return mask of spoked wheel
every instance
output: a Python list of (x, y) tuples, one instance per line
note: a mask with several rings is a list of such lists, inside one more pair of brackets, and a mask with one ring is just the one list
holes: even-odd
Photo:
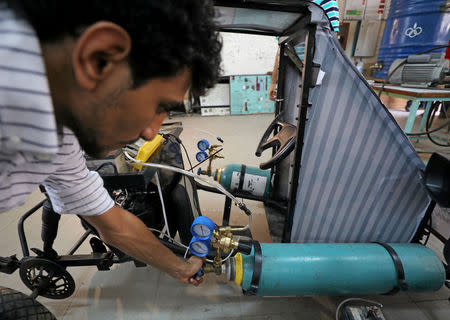
[(33, 296), (35, 297), (39, 295), (51, 299), (63, 299), (72, 295), (75, 289), (75, 283), (72, 277), (64, 268), (53, 261), (41, 258), (31, 258), (20, 265), (20, 277), (26, 286), (33, 291)]

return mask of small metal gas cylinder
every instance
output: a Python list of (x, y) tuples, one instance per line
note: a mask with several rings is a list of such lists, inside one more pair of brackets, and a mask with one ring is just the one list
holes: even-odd
[(213, 178), (228, 190), (233, 191), (239, 190), (239, 191), (247, 192), (255, 196), (265, 197), (269, 196), (270, 182), (270, 170), (262, 170), (258, 168), (243, 165), (231, 164), (217, 170)]

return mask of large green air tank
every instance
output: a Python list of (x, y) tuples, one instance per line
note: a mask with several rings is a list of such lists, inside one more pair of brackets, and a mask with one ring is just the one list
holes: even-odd
[[(386, 249), (379, 244), (371, 243), (343, 244), (266, 243), (261, 243), (262, 255), (262, 266), (259, 287), (257, 294), (261, 296), (347, 295), (372, 294), (384, 294), (389, 292), (399, 283), (395, 266), (392, 257)], [(437, 255), (427, 247), (417, 244), (388, 244), (395, 250), (403, 266), (408, 291), (437, 291), (444, 285), (446, 274), (443, 264)], [(249, 289), (254, 269), (254, 250), (250, 255), (238, 254), (227, 263), (226, 270), (229, 279), (234, 281), (245, 290)]]

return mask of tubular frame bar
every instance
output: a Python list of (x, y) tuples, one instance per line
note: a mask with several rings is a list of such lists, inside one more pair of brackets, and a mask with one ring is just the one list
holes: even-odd
[(313, 75), (313, 61), (315, 41), (315, 36), (317, 25), (309, 24), (306, 28), (307, 30), (305, 42), (305, 53), (304, 64), (302, 74), (302, 82), (300, 100), (301, 100), (298, 117), (299, 121), (299, 125), (297, 127), (297, 139), (294, 151), (295, 155), (295, 159), (292, 177), (292, 185), (289, 194), (288, 213), (286, 216), (282, 241), (286, 243), (290, 242), (292, 227), (296, 202), (295, 197), (297, 193), (299, 172), (300, 172), (303, 147), (303, 143), (307, 118), (307, 109), (311, 106), (308, 102), (309, 94), (310, 89), (313, 87), (312, 79)]
[[(285, 78), (280, 76), (280, 74), (285, 74), (286, 70), (286, 66), (285, 59), (281, 59), (284, 55), (285, 50), (285, 46), (279, 44), (278, 49), (279, 56), (278, 57), (278, 69), (277, 90), (277, 94), (275, 104), (275, 116), (277, 117), (283, 112), (285, 108), (284, 103), (284, 96)], [(273, 185), (277, 185), (278, 181), (277, 180), (276, 169), (277, 171), (277, 166), (273, 166), (270, 170), (270, 178), (272, 182), (273, 180)], [(273, 133), (274, 137), (279, 131), (276, 127)], [(275, 148), (272, 148), (272, 158), (276, 152)], [(273, 191), (270, 191), (271, 196)]]
[(67, 255), (73, 255), (76, 251), (84, 242), (91, 233), (91, 231), (90, 230), (86, 230), (86, 231), (75, 244), (68, 253)]
[(444, 236), (439, 233), (439, 232), (432, 228), (430, 228), (430, 230), (431, 234), (432, 234), (439, 240), (443, 243), (445, 244), (447, 240)]
[(427, 224), (436, 205), (436, 201), (432, 200), (429, 205), (422, 220), (419, 225), (415, 234), (411, 240), (412, 243), (419, 243), (421, 237), (425, 235), (424, 231), (427, 226)]
[(240, 29), (228, 28), (221, 28), (220, 30), (221, 32), (232, 33), (237, 33), (241, 34), (243, 33), (255, 35), (271, 36), (275, 36), (276, 34), (275, 32), (269, 31), (257, 31), (253, 29), (251, 30), (249, 29), (244, 32)]
[[(214, 6), (227, 7), (238, 8), (253, 9), (268, 10), (273, 11), (288, 12), (308, 14), (310, 12), (305, 10), (305, 8), (309, 3), (306, 1), (299, 1), (298, 5), (282, 5), (275, 3), (267, 3), (257, 2), (249, 0), (248, 1), (244, 0), (213, 0)], [(301, 3), (304, 5), (300, 5)]]
[(224, 210), (223, 216), (222, 223), (223, 226), (227, 226), (229, 225), (231, 210), (232, 201), (231, 200), (229, 197), (226, 197), (225, 201)]
[(18, 233), (21, 246), (23, 255), (23, 257), (28, 257), (29, 255), (29, 251), (27, 242), (24, 230), (24, 223), (27, 218), (28, 218), (39, 209), (43, 206), (44, 202), (48, 199), (43, 200), (28, 211), (21, 217), (18, 223)]

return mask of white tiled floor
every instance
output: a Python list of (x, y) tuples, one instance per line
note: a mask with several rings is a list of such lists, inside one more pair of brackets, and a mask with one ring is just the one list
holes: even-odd
[[(52, 311), (59, 320), (90, 319), (240, 319), (262, 319), (285, 320), (291, 319), (326, 320), (334, 319), (335, 308), (339, 302), (348, 297), (303, 297), (297, 298), (283, 297), (267, 298), (243, 296), (237, 286), (216, 275), (207, 275), (204, 284), (197, 288), (182, 285), (164, 274), (149, 267), (137, 268), (131, 263), (114, 266), (111, 271), (100, 272), (94, 267), (80, 267), (67, 269), (75, 279), (77, 288), (73, 296), (62, 301), (37, 298)], [(208, 135), (195, 128), (200, 128), (222, 137), (225, 141), (223, 154), (225, 159), (219, 160), (213, 165), (217, 168), (228, 163), (244, 163), (248, 165), (256, 165), (263, 160), (255, 157), (254, 152), (259, 139), (272, 119), (274, 115), (215, 117), (211, 118), (189, 117), (175, 119), (183, 122), (185, 128), (182, 137), (193, 159), (196, 147), (195, 142), (202, 138), (212, 139)], [(401, 294), (394, 296), (374, 296), (366, 297), (382, 302), (384, 306), (383, 310), (387, 320), (438, 320), (449, 319), (450, 311), (450, 292), (446, 287), (435, 293), (409, 294)], [(21, 252), (17, 234), (17, 221), (21, 214), (38, 202), (43, 197), (36, 191), (30, 197), (26, 205), (11, 212), (0, 215), (0, 254), (4, 256)], [(56, 250), (61, 253), (67, 252), (71, 246), (83, 232), (76, 217), (64, 216), (61, 221), (59, 234), (56, 243)], [(255, 218), (252, 231), (255, 238), (262, 241), (269, 241), (263, 207), (257, 203), (251, 203)], [(220, 220), (220, 214), (223, 209), (223, 197), (200, 193), (202, 212)], [(40, 247), (40, 215), (35, 215), (25, 224), (31, 247)], [(0, 274), (0, 284), (28, 293), (17, 273), (10, 275)], [(246, 220), (237, 212), (231, 216), (238, 221)], [(86, 243), (79, 251), (86, 253), (90, 251)], [(396, 114), (404, 122), (405, 113)]]

